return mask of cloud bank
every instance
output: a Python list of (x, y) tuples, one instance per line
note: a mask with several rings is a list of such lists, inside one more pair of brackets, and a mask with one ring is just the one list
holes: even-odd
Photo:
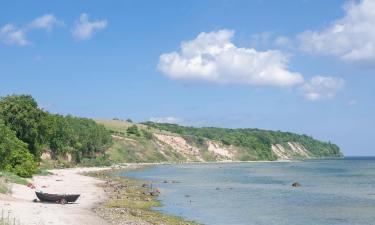
[(274, 50), (262, 51), (258, 51), (252, 48), (241, 48), (234, 45), (231, 41), (235, 31), (227, 30), (221, 30), (212, 32), (201, 32), (195, 39), (190, 41), (182, 42), (180, 51), (161, 54), (159, 59), (158, 70), (167, 76), (173, 79), (198, 80), (226, 84), (241, 84), (259, 86), (291, 86), (302, 83), (303, 79), (302, 75), (296, 72), (292, 72), (288, 70), (288, 57), (280, 52)]
[(300, 88), (301, 91), (303, 96), (306, 100), (313, 101), (328, 99), (330, 99), (334, 98), (337, 93), (343, 88), (345, 83), (343, 79), (335, 77), (320, 76), (317, 76), (313, 77)]
[(356, 3), (353, 0), (344, 6), (345, 13), (344, 17), (331, 23), (329, 26), (322, 30), (305, 32), (299, 35), (300, 47), (303, 51), (313, 54), (334, 56), (346, 61), (367, 61), (375, 59), (375, 0), (365, 0)]

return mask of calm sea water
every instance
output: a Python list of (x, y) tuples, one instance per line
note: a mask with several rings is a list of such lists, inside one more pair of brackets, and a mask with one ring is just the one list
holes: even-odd
[[(160, 199), (164, 205), (155, 209), (169, 214), (176, 215), (208, 225), (242, 225), (246, 224), (267, 225), (302, 225), (324, 225), (375, 225), (375, 158), (348, 158), (337, 160), (320, 160), (301, 162), (246, 163), (218, 164), (166, 165), (153, 167), (142, 171), (129, 172), (122, 175), (153, 181), (153, 185), (162, 191)], [(290, 185), (297, 181), (303, 186), (299, 188), (294, 188)], [(180, 182), (178, 183), (163, 183), (164, 180)]]

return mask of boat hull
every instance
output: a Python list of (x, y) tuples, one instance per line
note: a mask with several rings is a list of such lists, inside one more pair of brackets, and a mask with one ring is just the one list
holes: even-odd
[(62, 202), (74, 202), (81, 196), (78, 194), (52, 194), (39, 192), (35, 192), (39, 200), (43, 202), (53, 202), (57, 203)]

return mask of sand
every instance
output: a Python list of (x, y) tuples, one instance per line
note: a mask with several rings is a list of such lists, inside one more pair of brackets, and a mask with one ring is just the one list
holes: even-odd
[[(36, 176), (30, 181), (37, 187), (34, 189), (21, 185), (15, 184), (12, 187), (12, 192), (11, 196), (0, 195), (0, 212), (2, 211), (7, 218), (9, 211), (11, 219), (15, 216), (17, 224), (29, 225), (78, 225), (104, 225), (109, 224), (91, 210), (106, 199), (106, 195), (103, 189), (98, 186), (102, 181), (92, 177), (85, 176), (79, 173), (85, 172), (102, 170), (106, 168), (76, 168), (72, 169), (50, 170), (54, 175), (42, 176)], [(35, 190), (39, 190), (49, 193), (68, 193), (72, 194), (79, 193), (81, 196), (76, 203), (63, 205), (37, 202), (32, 201), (36, 199)]]

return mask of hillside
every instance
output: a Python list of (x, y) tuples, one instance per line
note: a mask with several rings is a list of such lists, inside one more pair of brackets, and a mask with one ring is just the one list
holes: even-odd
[(300, 135), (288, 132), (262, 130), (256, 129), (236, 129), (214, 128), (202, 128), (186, 127), (173, 124), (163, 124), (148, 122), (137, 124), (130, 122), (118, 120), (97, 120), (95, 121), (110, 130), (113, 140), (113, 144), (107, 152), (111, 161), (118, 162), (192, 162), (215, 161), (238, 161), (261, 160), (286, 160), (302, 158), (333, 157), (341, 157), (342, 155), (338, 146), (333, 144), (319, 141), (305, 135)]

